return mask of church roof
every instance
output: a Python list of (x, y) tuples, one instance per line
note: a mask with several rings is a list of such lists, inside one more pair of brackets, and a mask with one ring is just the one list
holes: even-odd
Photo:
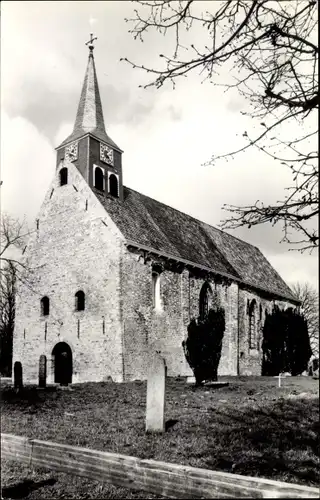
[(103, 112), (100, 95), (94, 60), (92, 49), (90, 52), (79, 103), (74, 127), (73, 132), (55, 149), (58, 149), (75, 140), (89, 133), (100, 140), (121, 151), (120, 149), (108, 135), (105, 130)]
[(169, 256), (229, 277), (249, 286), (292, 301), (299, 302), (290, 289), (271, 265), (258, 248), (229, 234), (151, 198), (124, 186), (123, 191), (123, 201), (112, 197), (105, 197), (95, 191), (98, 198), (128, 242), (143, 247), (151, 249), (161, 254)]

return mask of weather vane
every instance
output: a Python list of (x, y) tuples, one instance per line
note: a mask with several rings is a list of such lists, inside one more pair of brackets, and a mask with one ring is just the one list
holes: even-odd
[(98, 39), (96, 38), (98, 37), (94, 37), (93, 39), (93, 33), (90, 33), (90, 39), (89, 41), (85, 43), (88, 47), (90, 51), (91, 54), (94, 48), (93, 42)]

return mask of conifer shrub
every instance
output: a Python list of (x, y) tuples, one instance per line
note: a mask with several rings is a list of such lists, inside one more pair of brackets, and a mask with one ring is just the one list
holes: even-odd
[(263, 329), (263, 337), (262, 348), (263, 352), (262, 375), (266, 375), (273, 376), (283, 372), (288, 372), (293, 376), (298, 375), (307, 369), (309, 360), (312, 354), (308, 332), (307, 322), (303, 315), (297, 311), (290, 308), (284, 311), (275, 306), (271, 314), (266, 313), (266, 318)]
[(188, 327), (188, 335), (186, 340), (182, 342), (184, 353), (188, 363), (194, 374), (196, 385), (200, 385), (205, 381), (216, 381), (219, 362), (221, 357), (222, 341), (225, 329), (225, 313), (223, 308), (210, 309), (208, 313), (204, 318), (192, 319)]

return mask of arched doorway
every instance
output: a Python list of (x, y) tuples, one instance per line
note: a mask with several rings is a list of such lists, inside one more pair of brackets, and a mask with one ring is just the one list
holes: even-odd
[(52, 359), (54, 370), (54, 382), (62, 385), (66, 385), (72, 382), (72, 370), (73, 372), (72, 363), (72, 352), (70, 346), (64, 342), (60, 342), (56, 344), (52, 352)]

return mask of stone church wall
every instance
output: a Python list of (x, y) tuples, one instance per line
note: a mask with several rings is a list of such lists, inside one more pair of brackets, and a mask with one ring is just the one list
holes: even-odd
[(166, 360), (168, 376), (193, 375), (185, 359), (181, 343), (185, 337), (187, 316), (184, 305), (182, 303), (183, 297), (187, 296), (187, 288), (188, 282), (184, 273), (173, 272), (165, 269), (161, 274), (161, 289), (162, 305), (161, 310), (156, 310), (153, 305), (152, 286), (152, 267), (150, 263), (144, 263), (143, 258), (124, 249), (122, 259), (121, 271), (122, 293), (122, 309), (124, 340), (125, 380), (145, 379), (148, 372), (148, 364), (153, 352), (159, 351)]
[[(238, 325), (238, 285), (234, 283), (226, 285), (213, 279), (209, 282), (215, 299), (213, 301), (217, 306), (222, 307), (225, 311), (225, 331), (222, 344), (221, 358), (218, 369), (218, 375), (237, 375), (237, 347)], [(190, 318), (198, 318), (199, 314), (199, 298), (201, 289), (205, 281), (203, 278), (197, 278), (193, 275), (190, 279)]]
[[(289, 307), (295, 307), (295, 305), (285, 301), (268, 299), (252, 291), (240, 287), (239, 292), (239, 375), (245, 375), (260, 376), (262, 368), (262, 359), (263, 355), (262, 351), (263, 331), (263, 327), (266, 315), (266, 312), (271, 313), (274, 304), (279, 306), (282, 309), (286, 309)], [(255, 298), (257, 305), (257, 347), (254, 349), (250, 348), (249, 337), (249, 323), (248, 304)], [(261, 306), (261, 317), (260, 314), (260, 304)]]
[[(199, 317), (199, 296), (201, 288), (206, 280), (189, 275), (189, 271), (176, 272), (165, 269), (161, 274), (161, 287), (162, 307), (160, 311), (154, 309), (152, 294), (152, 263), (144, 263), (143, 257), (135, 253), (124, 250), (122, 259), (121, 272), (121, 281), (123, 285), (122, 302), (122, 308), (124, 339), (125, 380), (144, 379), (146, 375), (150, 353), (156, 351), (161, 352), (166, 361), (169, 376), (180, 376), (193, 375), (185, 359), (182, 347), (182, 341), (187, 337), (187, 327), (192, 317)], [(220, 305), (225, 308), (226, 318), (226, 326), (219, 369), (219, 375), (236, 375), (237, 371), (238, 297), (238, 287), (236, 283), (227, 286), (211, 283), (212, 289), (216, 288)]]
[[(20, 285), (19, 290), (13, 349), (13, 362), (21, 361), (23, 368), (23, 377), (26, 382), (38, 382), (39, 355), (46, 354), (47, 364), (48, 382), (53, 382), (52, 350), (57, 343), (63, 341), (68, 343), (72, 350), (73, 358), (73, 382), (105, 380), (110, 376), (117, 381), (122, 381), (122, 354), (119, 297), (120, 291), (120, 257), (121, 235), (78, 171), (72, 165), (68, 168), (69, 177), (67, 185), (60, 187), (57, 174), (42, 206), (39, 217), (39, 229), (35, 231), (30, 240), (26, 253), (30, 255), (29, 266), (35, 269), (36, 280), (33, 285), (34, 292)], [(85, 291), (85, 311), (75, 311), (75, 293), (79, 290)], [(50, 300), (50, 312), (48, 316), (40, 316), (40, 298), (47, 295)]]
[[(13, 362), (18, 361), (22, 362), (24, 381), (38, 383), (39, 357), (44, 354), (47, 358), (48, 382), (54, 382), (54, 372), (52, 350), (58, 342), (67, 342), (71, 348), (73, 356), (73, 382), (95, 381), (106, 380), (111, 376), (114, 381), (146, 379), (151, 352), (159, 351), (166, 360), (169, 376), (193, 375), (183, 353), (182, 342), (187, 337), (187, 328), (191, 318), (199, 316), (199, 295), (205, 280), (196, 270), (193, 275), (186, 269), (165, 268), (161, 273), (161, 309), (156, 311), (153, 303), (152, 286), (152, 262), (126, 248), (121, 234), (76, 168), (70, 163), (68, 169), (69, 178), (66, 186), (59, 186), (59, 169), (47, 194), (41, 209), (36, 227), (30, 239), (25, 256), (29, 258), (29, 266), (35, 269), (32, 290), (20, 284), (17, 299), (17, 309), (13, 348)], [(209, 282), (217, 305), (225, 309), (226, 328), (224, 336), (218, 375), (261, 375), (262, 353), (262, 329), (266, 310), (271, 311), (273, 303), (285, 308), (290, 306), (288, 302), (268, 300), (236, 283), (224, 283), (213, 279)], [(249, 326), (248, 303), (256, 298), (259, 317), (257, 347), (252, 350), (249, 345)], [(86, 295), (85, 311), (75, 311), (75, 293), (81, 289)], [(40, 298), (47, 295), (50, 300), (50, 315), (40, 316)]]

